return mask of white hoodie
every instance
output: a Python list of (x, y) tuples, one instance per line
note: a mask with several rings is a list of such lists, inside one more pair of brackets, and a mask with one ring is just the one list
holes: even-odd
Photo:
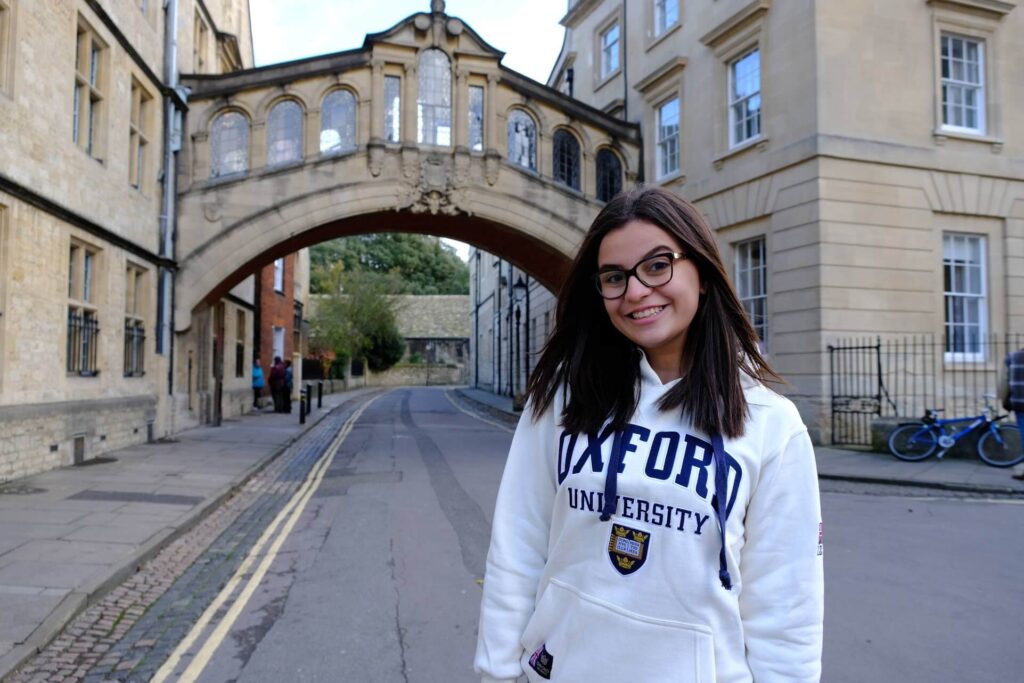
[(807, 432), (791, 402), (744, 376), (749, 413), (742, 438), (724, 441), (728, 461), (726, 560), (733, 587), (726, 589), (719, 575), (721, 538), (712, 500), (716, 492), (712, 439), (682, 421), (677, 411), (661, 412), (655, 403), (673, 384), (663, 385), (645, 359), (641, 360), (642, 389), (637, 411), (621, 435), (624, 452), (617, 483), (618, 504), (609, 522), (599, 518), (615, 436), (608, 436), (597, 453), (587, 436), (568, 435), (558, 425), (563, 396), (535, 423), (527, 407), (516, 430), (497, 499), (483, 593), (475, 667), (485, 683), (512, 682), (525, 672), (529, 682), (602, 683), (787, 683), (819, 681), (822, 642), (823, 590), (820, 509), (814, 454)]

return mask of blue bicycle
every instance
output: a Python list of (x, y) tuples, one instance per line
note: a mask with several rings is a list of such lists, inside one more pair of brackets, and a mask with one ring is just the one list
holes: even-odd
[[(1024, 461), (1020, 432), (1015, 425), (999, 423), (1009, 415), (997, 413), (991, 406), (987, 406), (985, 411), (978, 416), (943, 419), (939, 418), (940, 409), (927, 409), (920, 422), (902, 423), (891, 432), (888, 441), (889, 450), (897, 458), (906, 461), (919, 461), (929, 457), (938, 449), (937, 457), (940, 458), (964, 436), (973, 432), (980, 433), (976, 449), (980, 459), (988, 465), (996, 467), (1009, 467)], [(953, 425), (964, 423), (964, 427), (958, 430)]]

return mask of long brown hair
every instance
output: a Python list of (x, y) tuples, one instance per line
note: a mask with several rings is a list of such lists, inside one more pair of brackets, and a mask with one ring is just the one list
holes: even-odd
[(678, 240), (697, 270), (704, 289), (694, 318), (689, 327), (679, 367), (688, 369), (685, 377), (660, 398), (660, 410), (677, 409), (704, 433), (718, 432), (734, 439), (743, 434), (747, 405), (740, 382), (741, 371), (761, 381), (781, 381), (758, 350), (758, 339), (729, 280), (710, 229), (692, 205), (665, 190), (643, 187), (618, 195), (606, 204), (589, 228), (559, 295), (555, 328), (530, 379), (528, 390), (535, 420), (550, 407), (559, 388), (565, 389), (566, 401), (561, 417), (564, 428), (574, 433), (596, 434), (608, 420), (614, 429), (622, 429), (636, 409), (639, 398), (639, 349), (613, 326), (593, 282), (600, 244), (607, 234), (633, 220), (647, 221), (661, 228)]

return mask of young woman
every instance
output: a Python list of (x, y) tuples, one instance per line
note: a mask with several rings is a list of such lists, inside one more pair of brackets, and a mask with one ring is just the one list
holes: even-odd
[(807, 432), (792, 404), (762, 384), (777, 378), (758, 351), (757, 338), (730, 284), (710, 231), (694, 208), (666, 191), (640, 188), (612, 199), (596, 218), (583, 242), (559, 299), (556, 326), (530, 382), (528, 407), (516, 431), (497, 499), (485, 580), (475, 667), (485, 681), (563, 681), (569, 683), (793, 683), (819, 680), (823, 611), (820, 509), (814, 456)]

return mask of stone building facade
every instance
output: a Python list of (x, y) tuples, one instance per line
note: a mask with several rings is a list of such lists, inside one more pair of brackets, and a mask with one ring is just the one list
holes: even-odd
[(792, 384), (788, 389), (818, 439), (827, 440), (829, 386), (828, 345), (843, 337), (933, 334), (946, 340), (945, 370), (976, 369), (993, 376), (999, 359), (985, 352), (984, 337), (1024, 331), (1024, 79), (1024, 11), (1016, 0), (859, 0), (844, 2), (749, 0), (570, 0), (564, 19), (565, 41), (548, 84), (590, 105), (641, 125), (644, 142), (644, 182), (668, 189), (697, 204), (710, 223), (773, 366)]
[[(188, 93), (174, 89), (178, 73), (217, 73), (253, 65), (247, 0), (180, 0), (168, 3), (125, 0), (0, 0), (0, 482), (49, 468), (74, 463), (126, 445), (160, 437), (209, 418), (211, 407), (198, 400), (201, 387), (211, 385), (218, 368), (198, 363), (194, 349), (174, 349), (168, 317), (175, 260), (168, 208), (173, 215), (174, 196), (167, 197), (167, 143), (176, 147)], [(253, 285), (250, 278), (217, 301), (203, 324), (208, 340), (222, 349), (240, 347), (251, 358), (253, 331)], [(250, 380), (233, 372), (223, 373), (224, 412), (236, 411), (244, 405), (230, 397), (248, 391)], [(168, 380), (185, 388), (178, 420), (167, 392)], [(170, 9), (176, 11), (177, 53), (165, 49), (175, 32), (167, 29)]]

